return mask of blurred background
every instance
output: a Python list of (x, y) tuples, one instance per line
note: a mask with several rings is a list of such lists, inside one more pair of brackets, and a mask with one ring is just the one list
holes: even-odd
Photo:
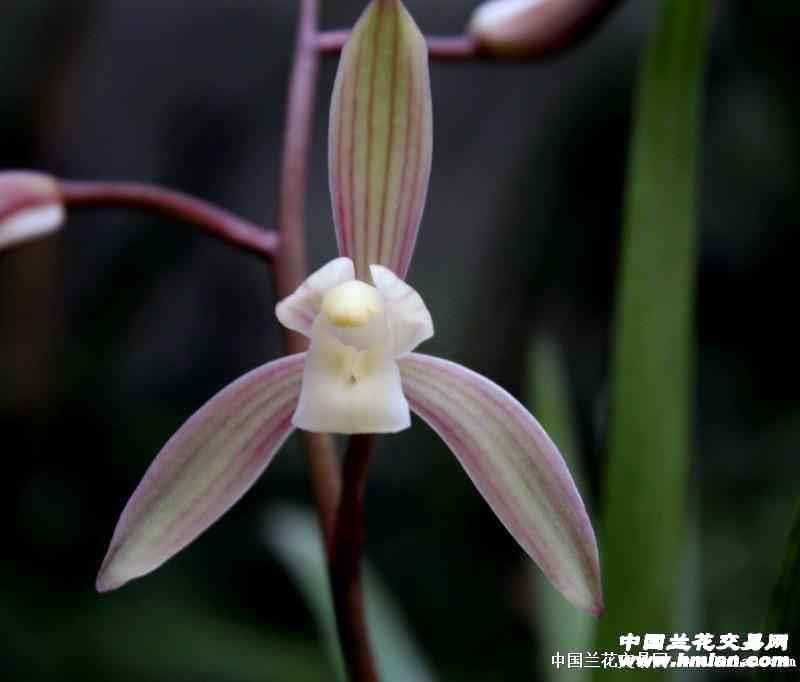
[[(209, 682), (334, 679), (312, 613), (287, 563), (268, 541), (276, 510), (287, 503), (311, 507), (300, 452), (292, 439), (256, 487), (202, 538), (154, 574), (106, 596), (94, 593), (94, 578), (122, 507), (163, 442), (205, 400), (235, 377), (282, 352), (268, 273), (260, 262), (177, 225), (137, 212), (73, 213), (63, 235), (0, 256), (0, 426), (2, 430), (4, 546), (0, 569), (0, 679), (14, 682), (115, 680)], [(437, 335), (423, 350), (469, 365), (527, 400), (530, 349), (539, 339), (552, 339), (563, 359), (586, 475), (584, 495), (595, 507), (601, 492), (614, 295), (633, 90), (642, 48), (659, 2), (627, 1), (590, 39), (563, 55), (529, 65), (434, 65), (435, 151), (429, 200), (410, 276), (437, 320)], [(793, 513), (799, 475), (800, 415), (795, 253), (800, 246), (800, 94), (796, 86), (796, 28), (800, 13), (794, 0), (730, 0), (718, 4), (706, 83), (698, 313), (698, 364), (692, 485), (697, 533), (690, 631), (760, 632)], [(70, 178), (106, 178), (157, 182), (207, 198), (268, 226), (273, 221), (285, 96), (297, 8), (292, 0), (94, 0), (10, 0), (0, 12), (0, 168), (30, 167)], [(437, 679), (463, 681), (537, 679), (553, 652), (541, 646), (530, 566), (443, 445), (421, 421), (411, 431), (380, 440), (367, 489), (367, 553)], [(335, 254), (326, 169), (327, 108), (336, 63), (328, 58), (321, 75), (308, 202), (310, 264), (319, 266)], [(476, 0), (452, 0), (445, 5), (406, 0), (427, 33), (458, 33)], [(363, 2), (323, 3), (326, 28), (350, 25)]]

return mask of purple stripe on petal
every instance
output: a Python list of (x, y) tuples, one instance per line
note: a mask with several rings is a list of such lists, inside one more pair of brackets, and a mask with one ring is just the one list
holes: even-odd
[(433, 143), (432, 138), (432, 99), (430, 95), (430, 83), (427, 52), (417, 56), (418, 63), (413, 71), (419, 80), (416, 86), (415, 128), (418, 156), (409, 198), (409, 212), (403, 224), (404, 236), (397, 244), (397, 273), (401, 278), (405, 278), (410, 265), (426, 200), (431, 168)]
[[(393, 157), (404, 150), (405, 145), (396, 145), (395, 140), (397, 133), (396, 126), (390, 125), (389, 131), (388, 148), (385, 162), (381, 198), (381, 207), (379, 216), (377, 253), (369, 259), (369, 264), (376, 264), (383, 258), (385, 234), (387, 230), (387, 199), (390, 187), (389, 179), (392, 168)], [(397, 72), (399, 67), (400, 61), (398, 57), (398, 47), (400, 31), (400, 22), (396, 19), (394, 23), (393, 34), (391, 76), (389, 114), (389, 120), (394, 121), (397, 98), (398, 78)]]
[(507, 392), (484, 377), (454, 363), (412, 352), (399, 360), (405, 393), (411, 409), (428, 423), (446, 442), (497, 516), (523, 548), (537, 563), (545, 574), (570, 601), (587, 612), (598, 615), (602, 612), (602, 593), (598, 552), (592, 527), (577, 489), (557, 448), (527, 410)]
[(329, 135), (329, 171), (333, 210), (340, 253), (353, 259), (358, 278), (368, 281), (370, 264), (384, 265), (402, 276), (407, 271), (423, 210), (430, 169), (432, 114), (426, 42), (400, 0), (373, 0), (355, 26), (342, 52), (332, 99)]
[[(366, 136), (363, 175), (365, 186), (363, 205), (363, 218), (361, 222), (362, 239), (362, 246), (356, 266), (356, 271), (359, 278), (366, 279), (370, 255), (370, 239), (374, 231), (381, 226), (371, 226), (371, 203), (373, 188), (371, 168), (373, 153), (373, 139), (376, 127), (374, 117), (378, 77), (385, 75), (378, 72), (379, 41), (384, 24), (385, 2), (377, 2), (376, 7), (375, 27), (372, 32), (371, 39), (371, 53), (368, 88), (366, 122), (364, 128)], [(383, 140), (378, 140), (379, 145)], [(386, 16), (386, 22), (390, 17)]]
[(250, 372), (228, 386), (201, 407), (170, 439), (153, 462), (123, 511), (97, 579), (97, 590), (104, 591), (114, 589), (155, 569), (187, 545), (225, 513), (256, 481), (293, 429), (291, 418), (299, 397), (305, 354), (297, 354), (271, 362)]
[(408, 87), (407, 91), (408, 105), (406, 119), (409, 141), (406, 147), (405, 152), (402, 176), (402, 188), (395, 218), (395, 243), (389, 262), (389, 266), (400, 278), (405, 278), (407, 267), (403, 268), (403, 256), (409, 236), (408, 231), (403, 231), (402, 225), (407, 225), (410, 214), (410, 207), (413, 200), (413, 195), (412, 191), (416, 184), (415, 177), (418, 160), (417, 150), (421, 141), (419, 119), (421, 112), (417, 85), (418, 75), (415, 71), (413, 63), (409, 59), (408, 66)]

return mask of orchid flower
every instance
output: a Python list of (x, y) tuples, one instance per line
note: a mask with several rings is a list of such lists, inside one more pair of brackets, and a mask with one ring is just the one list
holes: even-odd
[(330, 187), (340, 256), (318, 270), (275, 309), (280, 323), (310, 338), (310, 350), (267, 363), (231, 383), (190, 418), (164, 446), (123, 511), (97, 581), (99, 591), (111, 590), (158, 567), (202, 533), (250, 488), (294, 429), (347, 434), (397, 432), (410, 426), (412, 410), (444, 440), (502, 523), (554, 584), (573, 604), (596, 615), (603, 611), (596, 539), (581, 499), (559, 451), (529, 412), (507, 392), (482, 376), (449, 361), (411, 352), (434, 333), (431, 316), (419, 294), (403, 281), (409, 266), (426, 198), (432, 155), (432, 109), (426, 42), (400, 0), (373, 0), (357, 23), (342, 54), (332, 98), (329, 145)]

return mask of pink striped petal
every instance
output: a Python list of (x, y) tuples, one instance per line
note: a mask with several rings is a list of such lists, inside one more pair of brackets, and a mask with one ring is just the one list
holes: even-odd
[(432, 108), (426, 42), (400, 0), (373, 0), (357, 23), (342, 53), (333, 93), (330, 117), (329, 155), (329, 179), (340, 255), (350, 257), (354, 262), (358, 279), (369, 281), (368, 265), (373, 264), (385, 265), (403, 279), (407, 273), (424, 207), (430, 173), (432, 146)]
[(424, 355), (413, 353), (399, 360), (405, 393), (412, 410), (428, 423), (446, 442), (492, 509), (512, 535), (568, 600), (580, 608), (595, 615), (602, 613), (602, 593), (597, 546), (591, 524), (577, 489), (558, 450), (541, 427), (525, 408), (508, 393), (484, 377), (454, 363)]
[(305, 357), (303, 353), (273, 361), (246, 374), (225, 388), (202, 407), (173, 435), (153, 462), (123, 511), (97, 579), (97, 590), (111, 590), (152, 571), (186, 546), (218, 519), (252, 486), (292, 431), (291, 417), (298, 401)]

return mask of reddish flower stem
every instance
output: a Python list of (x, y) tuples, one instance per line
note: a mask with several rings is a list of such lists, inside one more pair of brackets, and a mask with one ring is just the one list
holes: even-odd
[[(363, 538), (363, 485), (373, 438), (357, 436), (351, 438), (345, 465), (345, 489), (330, 435), (301, 432), (308, 473), (326, 549), (337, 624), (344, 660), (353, 682), (376, 682), (377, 678), (368, 641), (360, 581), (360, 566)], [(320, 57), (317, 47), (319, 12), (318, 0), (301, 0), (297, 37), (287, 103), (285, 136), (278, 210), (278, 226), (281, 237), (281, 248), (273, 269), (275, 288), (279, 297), (287, 296), (301, 284), (306, 274), (304, 214), (308, 161)], [(307, 339), (293, 332), (287, 332), (286, 343), (288, 352), (305, 351)]]
[[(298, 31), (287, 99), (285, 133), (278, 202), (277, 219), (281, 242), (279, 257), (275, 259), (273, 274), (274, 287), (278, 298), (286, 297), (300, 285), (307, 274), (304, 219), (307, 175), (319, 63), (315, 45), (319, 16), (318, 0), (301, 0), (298, 22)], [(332, 438), (326, 435), (301, 432), (308, 474), (323, 536), (327, 545), (333, 536), (336, 513), (340, 495), (341, 477)], [(307, 340), (301, 335), (287, 329), (285, 339), (287, 352), (294, 353), (306, 350)]]
[[(304, 214), (309, 156), (320, 54), (317, 48), (319, 0), (301, 0), (297, 39), (287, 101), (285, 134), (277, 212), (278, 232), (263, 229), (205, 201), (156, 186), (125, 182), (61, 181), (59, 187), (65, 205), (71, 208), (111, 206), (151, 210), (187, 222), (228, 243), (260, 255), (271, 264), (276, 297), (282, 298), (293, 292), (306, 277)], [(373, 437), (356, 436), (351, 439), (346, 460), (347, 484), (342, 495), (342, 477), (331, 435), (300, 432), (310, 483), (327, 552), (337, 624), (346, 665), (354, 682), (375, 682), (377, 678), (368, 642), (360, 582), (360, 565), (363, 537), (363, 488)], [(287, 353), (304, 351), (308, 343), (303, 336), (287, 330), (285, 340)]]
[(67, 208), (96, 207), (126, 207), (154, 211), (186, 222), (234, 246), (244, 249), (271, 261), (278, 250), (279, 238), (276, 232), (263, 229), (235, 215), (209, 203), (182, 193), (150, 185), (125, 182), (97, 181), (59, 181), (59, 190)]
[[(448, 61), (463, 61), (480, 58), (493, 58), (482, 51), (479, 45), (472, 36), (466, 34), (455, 36), (426, 36), (430, 57), (437, 60)], [(316, 47), (321, 55), (334, 55), (340, 53), (350, 34), (350, 30), (334, 30), (321, 32), (316, 37)]]
[(369, 462), (375, 439), (372, 434), (350, 436), (343, 468), (343, 486), (332, 545), (329, 550), (330, 573), (337, 625), (344, 658), (351, 680), (362, 682), (377, 682), (378, 678), (370, 649), (364, 610), (360, 568), (364, 539), (364, 491)]
[[(453, 36), (426, 36), (431, 60), (464, 62), (485, 61), (527, 62), (552, 56), (578, 44), (585, 38), (620, 4), (621, 0), (593, 0), (587, 2), (574, 13), (554, 22), (546, 39), (542, 38), (519, 52), (499, 53), (484, 47), (469, 33)], [(322, 32), (317, 35), (317, 50), (324, 55), (338, 54), (346, 43), (350, 30), (334, 30)]]

